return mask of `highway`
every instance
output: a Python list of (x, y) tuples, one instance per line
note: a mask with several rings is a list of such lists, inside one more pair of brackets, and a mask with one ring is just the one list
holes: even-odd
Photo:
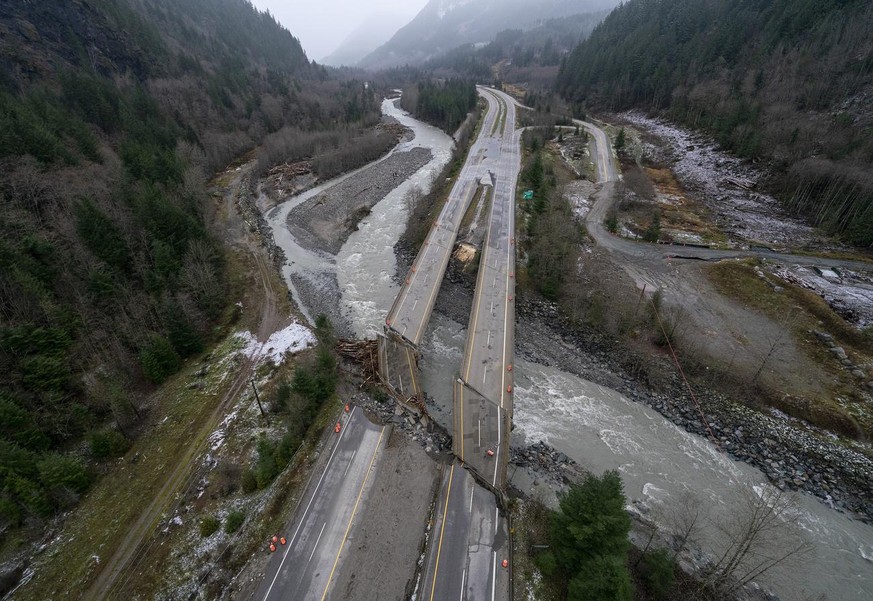
[(509, 541), (506, 521), (500, 517), (495, 496), (477, 484), (469, 472), (455, 463), (445, 469), (439, 500), (436, 508), (431, 540), (426, 558), (420, 598), (425, 601), (490, 601), (509, 598), (509, 568), (503, 566), (503, 559), (509, 561)]
[[(514, 284), (515, 280), (514, 215), (515, 188), (520, 166), (519, 146), (520, 132), (515, 131), (515, 105), (502, 93), (478, 87), (488, 106), (482, 125), (446, 203), (415, 260), (386, 319), (384, 335), (379, 338), (380, 376), (409, 407), (424, 409), (418, 382), (417, 351), (436, 299), (464, 215), (481, 185), (493, 187), (486, 234), (482, 249), (463, 365), (455, 382), (453, 422), (453, 451), (462, 460), (446, 468), (435, 513), (434, 526), (428, 546), (419, 598), (464, 601), (505, 599), (509, 597), (511, 566), (502, 564), (508, 558), (509, 542), (507, 521), (500, 515), (495, 494), (505, 487), (512, 408), (512, 361), (514, 345)], [(480, 485), (471, 470), (492, 489)]]
[(515, 206), (516, 186), (520, 168), (520, 131), (515, 130), (515, 101), (501, 92), (488, 89), (479, 89), (487, 97), (493, 97), (500, 106), (504, 119), (492, 137), (492, 144), (498, 151), (490, 156), (487, 166), (494, 182), (494, 190), (488, 222), (488, 230), (482, 251), (460, 375), (454, 386), (454, 453), (495, 489), (502, 489), (505, 484), (509, 434), (512, 415), (512, 367), (514, 352), (515, 308)]
[(584, 128), (591, 134), (594, 140), (597, 157), (596, 165), (599, 183), (604, 183), (616, 181), (619, 179), (613, 158), (612, 149), (606, 134), (602, 129), (588, 122), (573, 119), (575, 124)]
[(434, 303), (454, 246), (462, 218), (479, 185), (479, 180), (488, 174), (482, 167), (496, 150), (493, 139), (487, 134), (494, 126), (498, 117), (498, 102), (491, 95), (485, 94), (488, 108), (478, 136), (471, 146), (467, 158), (442, 210), (416, 258), (386, 319), (386, 325), (389, 330), (411, 343), (414, 347), (418, 347), (433, 309)]
[(485, 167), (490, 156), (498, 153), (494, 139), (487, 133), (498, 125), (500, 112), (498, 100), (490, 94), (482, 94), (489, 105), (477, 136), (471, 146), (464, 164), (438, 217), (416, 257), (386, 318), (384, 332), (378, 339), (380, 376), (382, 380), (406, 406), (419, 413), (423, 412), (423, 398), (418, 383), (417, 351), (429, 320), (464, 216), (483, 179), (490, 185), (490, 177)]
[(347, 543), (354, 529), (356, 516), (367, 496), (373, 473), (378, 465), (385, 429), (370, 422), (359, 409), (353, 408), (345, 418), (343, 427), (332, 447), (325, 451), (330, 453), (323, 471), (310, 481), (295, 515), (283, 534), (287, 539), (287, 544), (279, 547), (270, 560), (265, 577), (254, 598), (260, 601), (327, 600)]

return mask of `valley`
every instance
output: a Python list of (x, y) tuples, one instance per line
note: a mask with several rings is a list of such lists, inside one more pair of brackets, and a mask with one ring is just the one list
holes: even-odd
[(693, 601), (866, 600), (873, 594), (873, 257), (870, 253), (873, 50), (865, 37), (873, 10), (860, 0), (731, 5), (728, 1), (415, 0), (415, 6), (375, 0), (369, 22), (346, 0), (290, 9), (271, 0), (83, 0), (70, 3), (5, 3), (0, 20), (0, 596), (4, 599), (384, 599)]

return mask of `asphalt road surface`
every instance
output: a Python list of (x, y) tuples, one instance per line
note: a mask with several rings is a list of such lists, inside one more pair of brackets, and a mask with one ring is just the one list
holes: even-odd
[(762, 249), (734, 250), (725, 250), (674, 245), (663, 245), (632, 240), (613, 235), (605, 229), (604, 221), (615, 204), (614, 185), (619, 179), (608, 136), (598, 126), (574, 119), (574, 123), (584, 127), (592, 134), (596, 147), (598, 182), (604, 185), (595, 196), (596, 200), (585, 219), (587, 231), (600, 246), (639, 259), (657, 260), (672, 259), (713, 260), (753, 256), (798, 265), (852, 269), (871, 270), (871, 263), (860, 261), (781, 253)]
[(383, 427), (372, 424), (358, 408), (352, 408), (330, 452), (328, 461), (321, 475), (310, 482), (295, 516), (283, 534), (287, 539), (287, 545), (279, 545), (268, 566), (265, 579), (254, 598), (260, 601), (324, 600), (328, 598), (346, 543), (354, 529), (356, 515), (367, 495), (372, 474), (377, 466), (385, 433)]
[(514, 354), (515, 296), (515, 206), (516, 184), (520, 169), (520, 132), (515, 130), (515, 102), (500, 91), (480, 88), (481, 93), (496, 100), (504, 117), (491, 139), (497, 152), (491, 154), (486, 165), (495, 184), (488, 224), (488, 232), (483, 246), (461, 371), (461, 381), (455, 384), (455, 415), (454, 452), (467, 464), (498, 490), (505, 486), (506, 464), (508, 460), (508, 438), (512, 414), (512, 366)]
[(420, 598), (424, 601), (491, 601), (497, 599), (509, 599), (509, 568), (503, 566), (503, 560), (509, 561), (509, 544), (507, 522), (501, 517), (493, 494), (477, 484), (469, 472), (454, 463), (445, 471), (425, 565)]
[(501, 488), (506, 481), (507, 465), (508, 434), (511, 430), (511, 422), (509, 412), (464, 384), (460, 378), (453, 383), (453, 452), (468, 467), (473, 470), (485, 481), (489, 482), (494, 488)]
[(487, 170), (482, 169), (491, 154), (497, 153), (492, 137), (488, 134), (494, 126), (498, 117), (498, 104), (496, 98), (488, 94), (483, 94), (488, 103), (488, 108), (478, 136), (472, 145), (461, 171), (437, 220), (422, 246), (386, 319), (386, 326), (417, 348), (423, 336), (459, 230), (461, 221), (479, 185), (480, 179), (485, 178), (485, 183), (489, 183)]
[(379, 367), (383, 380), (393, 391), (407, 401), (412, 397), (423, 398), (420, 386), (420, 376), (415, 356), (415, 352), (408, 342), (389, 329), (385, 335), (380, 335), (378, 341)]

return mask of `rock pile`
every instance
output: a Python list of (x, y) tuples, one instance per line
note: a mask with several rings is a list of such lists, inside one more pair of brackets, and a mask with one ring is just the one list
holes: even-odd
[(844, 348), (837, 346), (830, 334), (818, 331), (813, 331), (814, 335), (825, 345), (834, 356), (837, 361), (854, 377), (860, 381), (862, 386), (869, 390), (873, 390), (873, 378), (868, 378), (865, 366), (855, 364), (847, 354)]
[[(864, 522), (873, 523), (873, 460), (866, 454), (853, 450), (826, 432), (781, 414), (768, 415), (732, 401), (713, 391), (697, 391), (717, 445), (730, 456), (759, 468), (773, 484), (781, 489), (801, 490), (814, 495), (833, 508), (853, 514)], [(614, 389), (633, 400), (647, 405), (687, 432), (709, 438), (707, 429), (678, 377), (674, 377), (668, 393), (655, 393), (633, 379), (619, 375), (622, 362), (617, 350), (611, 348), (609, 341), (588, 338), (568, 324), (553, 303), (529, 301), (518, 305), (518, 316), (526, 321), (546, 324), (555, 334), (555, 343), (551, 345), (552, 356), (568, 347), (588, 357), (589, 365), (578, 375)], [(544, 364), (552, 363), (561, 357), (526, 357)], [(610, 366), (614, 374), (604, 381), (604, 366)]]
[(565, 454), (556, 450), (542, 441), (538, 442), (523, 448), (514, 447), (510, 449), (510, 463), (519, 467), (527, 469), (532, 478), (546, 481), (553, 490), (559, 491), (569, 484), (580, 481), (587, 472)]
[(363, 409), (382, 423), (391, 425), (407, 434), (407, 436), (421, 445), (431, 457), (444, 457), (451, 454), (451, 436), (433, 420), (425, 416), (419, 417), (406, 410), (392, 398), (382, 391), (379, 395), (372, 395), (360, 392), (351, 397), (351, 402)]

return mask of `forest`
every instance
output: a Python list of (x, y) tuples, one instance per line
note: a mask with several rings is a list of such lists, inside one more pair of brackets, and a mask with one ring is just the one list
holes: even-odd
[(452, 135), (466, 118), (468, 113), (475, 108), (478, 97), (473, 81), (452, 79), (442, 80), (421, 79), (416, 83), (405, 87), (401, 102), (401, 106), (416, 117), (433, 125)]
[[(95, 0), (88, 2), (5, 3), (0, 20), (0, 350), (0, 533), (17, 524), (38, 522), (75, 504), (93, 478), (95, 462), (123, 453), (139, 420), (143, 396), (179, 368), (186, 357), (199, 353), (228, 318), (228, 266), (205, 182), (211, 175), (277, 131), (342, 130), (329, 141), (334, 149), (351, 136), (368, 140), (363, 129), (379, 120), (379, 104), (370, 89), (310, 63), (296, 38), (245, 0)], [(342, 167), (343, 156), (324, 164), (325, 171)]]
[(499, 32), (491, 42), (483, 46), (470, 44), (458, 47), (424, 63), (420, 68), (439, 77), (469, 78), (481, 83), (498, 79), (509, 82), (525, 82), (533, 87), (548, 88), (552, 86), (562, 55), (568, 53), (602, 21), (608, 10), (546, 20), (529, 30), (506, 30)]
[(631, 0), (617, 7), (594, 32), (563, 60), (556, 84), (557, 91), (581, 110), (619, 111), (636, 108), (712, 133), (725, 147), (741, 156), (767, 163), (772, 176), (769, 184), (790, 210), (857, 246), (873, 246), (873, 178), (869, 175), (873, 156), (873, 54), (869, 34), (873, 26), (873, 5), (863, 0)]

